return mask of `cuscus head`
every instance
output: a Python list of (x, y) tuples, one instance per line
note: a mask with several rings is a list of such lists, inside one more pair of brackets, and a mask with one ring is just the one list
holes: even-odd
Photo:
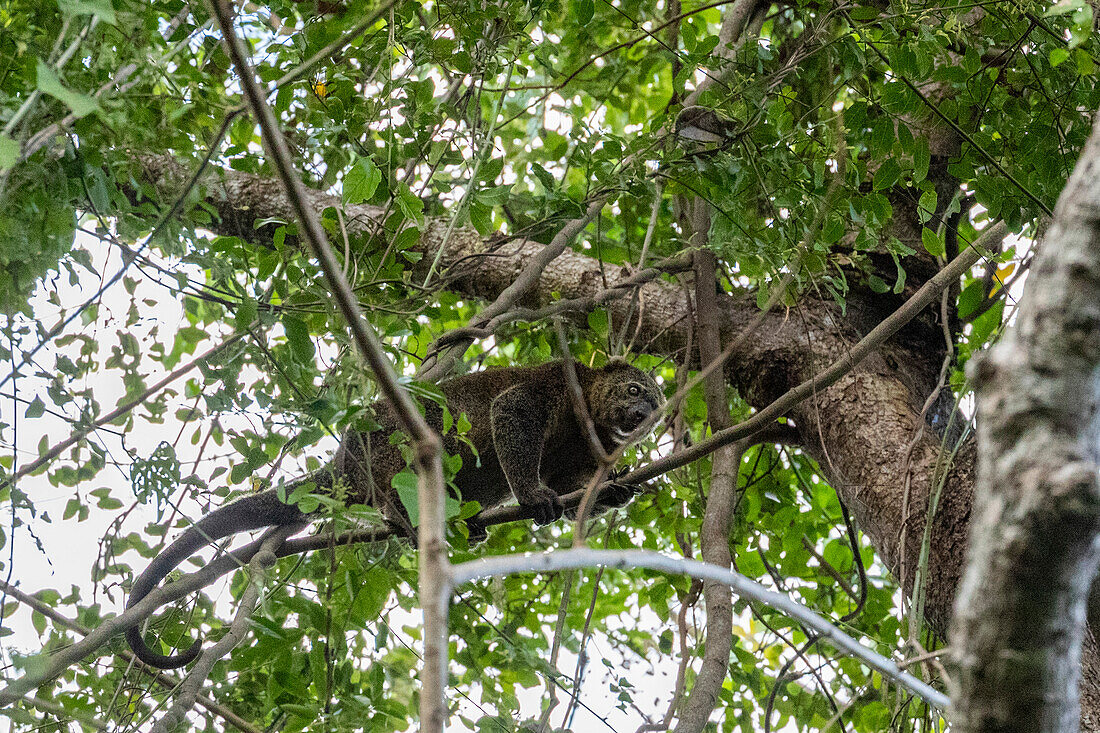
[(599, 376), (591, 386), (588, 402), (592, 417), (598, 428), (602, 428), (616, 445), (624, 443), (631, 433), (664, 403), (665, 399), (662, 391), (651, 374), (634, 366), (621, 358), (616, 358), (597, 371)]

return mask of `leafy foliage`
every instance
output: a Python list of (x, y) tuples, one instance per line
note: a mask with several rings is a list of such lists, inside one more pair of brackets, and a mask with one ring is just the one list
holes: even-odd
[[(975, 222), (999, 218), (1031, 234), (1058, 196), (1099, 104), (1092, 6), (1083, 0), (1044, 3), (846, 5), (808, 0), (770, 7), (731, 60), (717, 53), (724, 5), (643, 0), (503, 0), (497, 3), (402, 2), (298, 76), (285, 76), (369, 17), (370, 4), (276, 1), (243, 14), (237, 22), (308, 184), (378, 213), (374, 236), (347, 235), (347, 211), (324, 210), (322, 220), (399, 374), (412, 375), (437, 336), (468, 323), (482, 306), (447, 290), (420, 244), (430, 222), (547, 242), (597, 194), (609, 194), (608, 206), (575, 245), (610, 266), (638, 265), (652, 211), (656, 213), (647, 264), (687, 248), (677, 197), (702, 197), (711, 207), (710, 245), (723, 259), (728, 287), (765, 303), (789, 272), (786, 306), (806, 296), (833, 299), (842, 313), (855, 293), (909, 294), (930, 264), (976, 238)], [(260, 483), (321, 466), (343, 428), (360, 423), (377, 390), (356, 358), (314, 262), (298, 248), (293, 221), (223, 221), (218, 175), (202, 177), (193, 189), (151, 182), (145, 171), (164, 155), (194, 172), (207, 154), (216, 166), (268, 174), (254, 122), (242, 113), (229, 62), (202, 4), (121, 0), (10, 1), (0, 6), (0, 303), (7, 319), (2, 355), (21, 376), (5, 381), (21, 403), (3, 412), (3, 478), (233, 334), (241, 337), (0, 494), (12, 513), (3, 542), (26, 536), (2, 565), (43, 603), (89, 629), (120, 608), (123, 586), (190, 517)], [(550, 688), (563, 703), (576, 689), (580, 708), (561, 727), (619, 729), (665, 712), (680, 657), (680, 606), (697, 596), (686, 578), (594, 570), (546, 577), (514, 576), (461, 588), (450, 613), (453, 725), (475, 731), (515, 731), (536, 718)], [(285, 730), (407, 730), (416, 718), (418, 633), (415, 554), (398, 541), (282, 560), (247, 641), (211, 675), (208, 695), (254, 725)], [(898, 587), (866, 544), (850, 547), (835, 493), (801, 452), (760, 445), (744, 456), (732, 548), (738, 570), (836, 620), (857, 607), (859, 562), (870, 575), (865, 601), (846, 628), (890, 656), (915, 637), (898, 605)], [(721, 731), (764, 728), (820, 729), (839, 715), (849, 730), (936, 729), (941, 723), (879, 676), (819, 643), (779, 679), (807, 632), (772, 609), (738, 603), (734, 650), (712, 725)], [(170, 694), (115, 657), (116, 643), (36, 694), (56, 707), (6, 710), (19, 730), (98, 718), (139, 729)], [(698, 544), (710, 461), (667, 474), (627, 508), (594, 521), (593, 544), (681, 554)], [(986, 271), (968, 277), (956, 299), (961, 328), (953, 387), (964, 388), (961, 366), (997, 334), (1005, 318), (1007, 281), (1027, 269), (1026, 248), (993, 254)], [(246, 582), (242, 573), (159, 618), (154, 636), (186, 647), (195, 634), (218, 639)], [(12, 671), (28, 671), (77, 633), (9, 600), (2, 613)], [(547, 323), (515, 321), (467, 352), (468, 367), (540, 362), (555, 355)], [(729, 146), (696, 150), (670, 133), (686, 93), (711, 77), (718, 80), (694, 101), (730, 118), (738, 133)], [(570, 544), (570, 526), (501, 525), (474, 549), (454, 525), (454, 560)], [(105, 534), (93, 571), (62, 592), (27, 568), (28, 556), (57, 555), (58, 532), (78, 532), (78, 560)], [(601, 310), (571, 334), (573, 355), (585, 362), (627, 350), (632, 335)], [(689, 440), (704, 439), (706, 408), (697, 389), (681, 407)], [(331, 509), (330, 533), (378, 517), (367, 508)], [(689, 660), (701, 656), (702, 611), (686, 611)], [(656, 355), (640, 357), (672, 390), (678, 367)], [(634, 464), (669, 446), (667, 435), (636, 448)], [(199, 708), (195, 727), (223, 729), (220, 718)], [(562, 657), (550, 661), (558, 615), (563, 618)], [(748, 406), (730, 396), (734, 416), (748, 416)]]

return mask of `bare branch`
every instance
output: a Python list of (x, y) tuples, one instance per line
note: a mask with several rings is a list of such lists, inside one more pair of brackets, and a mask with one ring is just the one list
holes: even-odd
[(279, 176), (280, 182), (302, 227), (302, 235), (319, 261), (334, 298), (350, 328), (357, 347), (370, 366), (382, 392), (402, 426), (412, 438), (416, 457), (418, 480), (420, 571), (420, 598), (424, 616), (424, 665), (421, 675), (421, 730), (430, 733), (442, 732), (445, 722), (446, 709), (444, 696), (447, 672), (447, 626), (446, 607), (451, 595), (447, 575), (448, 562), (444, 538), (445, 492), (441, 460), (441, 440), (420, 414), (411, 398), (398, 384), (396, 376), (379, 340), (366, 320), (334, 254), (315, 210), (310, 207), (305, 187), (293, 169), (291, 153), (250, 67), (243, 45), (234, 33), (231, 7), (223, 0), (213, 0), (212, 5), (223, 34), (223, 40), (235, 67), (249, 105), (260, 126), (264, 147)]
[(838, 649), (858, 659), (934, 707), (944, 709), (948, 703), (947, 696), (902, 670), (895, 662), (869, 649), (808, 608), (733, 571), (690, 559), (670, 557), (646, 550), (613, 550), (569, 549), (547, 554), (532, 554), (489, 557), (451, 566), (451, 578), (455, 586), (480, 578), (506, 575), (524, 572), (548, 572), (598, 566), (621, 570), (647, 569), (719, 582), (729, 586), (742, 598), (763, 603), (818, 632)]
[(248, 564), (249, 580), (239, 604), (238, 611), (227, 634), (213, 646), (204, 651), (182, 684), (171, 708), (152, 728), (152, 733), (169, 733), (180, 723), (195, 704), (199, 691), (218, 660), (227, 654), (243, 640), (251, 626), (251, 620), (269, 569), (276, 560), (274, 552), (297, 527), (283, 527), (269, 529), (265, 534), (260, 549)]
[[(72, 631), (83, 636), (89, 635), (91, 631), (60, 613), (51, 606), (7, 583), (0, 579), (0, 586), (4, 593), (23, 603), (54, 622), (58, 626)], [(246, 733), (261, 733), (261, 729), (252, 725), (228, 708), (205, 696), (197, 696), (197, 703), (213, 714), (222, 718), (229, 724)], [(138, 665), (140, 671), (156, 680), (160, 685), (168, 689), (176, 689), (180, 684), (180, 680), (166, 673), (144, 665)], [(129, 662), (135, 661), (136, 657), (127, 650), (122, 650), (118, 653)]]

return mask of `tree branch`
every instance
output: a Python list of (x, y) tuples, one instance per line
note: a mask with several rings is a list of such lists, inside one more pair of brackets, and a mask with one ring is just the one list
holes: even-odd
[(1059, 200), (1053, 222), (1035, 259), (1016, 325), (973, 369), (977, 389), (979, 457), (971, 545), (959, 593), (951, 641), (959, 669), (952, 721), (958, 731), (1020, 731), (1047, 732), (1077, 730), (1080, 721), (1079, 690), (1086, 598), (1096, 573), (1100, 550), (1095, 539), (1100, 532), (1100, 306), (1100, 125), (1096, 125)]
[(524, 572), (548, 572), (598, 566), (621, 570), (647, 569), (719, 582), (729, 586), (740, 596), (748, 600), (764, 603), (819, 633), (839, 650), (858, 659), (934, 707), (944, 709), (949, 702), (945, 695), (904, 671), (894, 662), (870, 650), (806, 607), (733, 571), (690, 559), (670, 557), (646, 550), (611, 550), (569, 549), (547, 554), (531, 554), (488, 557), (451, 566), (451, 578), (455, 586), (480, 578), (506, 575)]

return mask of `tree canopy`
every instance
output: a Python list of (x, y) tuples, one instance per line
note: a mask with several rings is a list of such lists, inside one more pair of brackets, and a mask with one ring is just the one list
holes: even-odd
[[(634, 502), (584, 525), (502, 522), (472, 545), (462, 524), (478, 507), (449, 503), (451, 561), (584, 544), (717, 561), (802, 603), (940, 689), (945, 681), (939, 660), (962, 561), (974, 463), (967, 361), (999, 337), (1100, 102), (1093, 9), (1089, 2), (766, 3), (755, 0), (500, 0), (482, 3), (282, 1), (237, 4), (235, 25), (340, 264), (401, 382), (422, 403), (439, 398), (432, 382), (470, 370), (545, 362), (564, 353), (591, 365), (621, 354), (654, 373), (670, 398), (721, 353), (721, 369), (676, 400), (658, 430), (628, 450), (623, 466), (643, 469), (742, 422), (800, 384), (808, 391), (760, 435), (658, 471)], [(0, 357), (0, 500), (5, 501), (3, 649), (7, 680), (39, 673), (50, 657), (121, 611), (130, 579), (184, 526), (232, 498), (324, 466), (344, 429), (361, 424), (378, 393), (281, 188), (208, 5), (107, 0), (11, 1), (0, 5)], [(773, 607), (722, 595), (692, 578), (642, 570), (592, 569), (474, 581), (457, 588), (449, 613), (449, 723), (456, 731), (702, 729), (942, 730), (940, 712)], [(407, 730), (416, 726), (422, 644), (416, 552), (405, 539), (349, 543), (344, 532), (381, 522), (377, 511), (310, 495), (326, 518), (312, 550), (281, 559), (270, 572), (247, 639), (213, 667), (187, 723), (208, 730)], [(173, 684), (142, 673), (118, 636), (1, 711), (17, 729), (148, 728), (178, 696)], [(157, 614), (147, 637), (181, 647), (226, 633), (249, 576), (240, 570)], [(939, 286), (933, 276), (998, 225), (1017, 236), (982, 243), (978, 264)], [(882, 341), (871, 331), (927, 285), (935, 297)], [(819, 389), (814, 381), (867, 337), (875, 348)], [(1100, 716), (1100, 678), (1085, 672), (1083, 714)], [(404, 504), (416, 512), (413, 468), (393, 482)], [(461, 435), (470, 424), (454, 414), (447, 426)]]

